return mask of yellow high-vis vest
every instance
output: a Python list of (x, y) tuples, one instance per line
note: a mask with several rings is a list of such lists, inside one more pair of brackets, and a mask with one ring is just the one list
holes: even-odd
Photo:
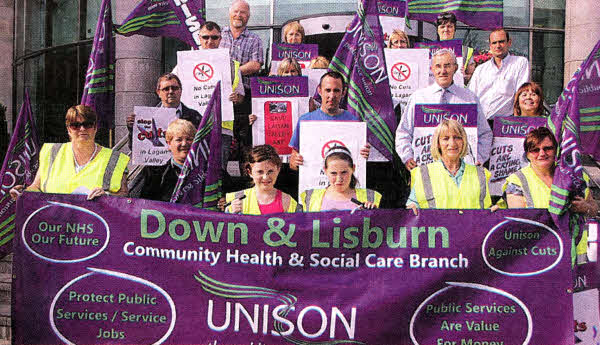
[[(254, 187), (240, 191), (226, 194), (226, 202), (230, 202), (235, 199), (239, 198), (245, 195), (246, 196), (242, 201), (242, 214), (251, 215), (261, 215), (259, 206)], [(295, 199), (290, 197), (290, 203), (287, 210), (285, 212), (289, 213), (300, 212), (299, 206)], [(226, 213), (231, 213), (231, 206), (228, 206), (225, 210)]]
[(485, 168), (464, 163), (465, 169), (459, 186), (451, 179), (441, 160), (416, 168), (411, 171), (411, 183), (415, 191), (417, 201), (420, 208), (455, 209), (482, 209), (491, 207), (491, 198), (489, 192), (489, 180), (491, 176), (490, 172)]
[[(302, 205), (305, 212), (320, 212), (322, 204), (326, 189), (310, 189), (303, 192), (300, 197), (300, 202)], [(356, 199), (362, 203), (369, 201), (374, 203), (378, 208), (380, 203), (382, 195), (376, 191), (369, 189), (359, 188), (355, 188)]]
[(101, 147), (94, 158), (78, 173), (75, 170), (74, 156), (71, 142), (65, 143), (44, 144), (40, 151), (39, 166), (40, 175), (41, 179), (40, 188), (42, 192), (70, 194), (77, 188), (82, 186), (91, 189), (98, 187), (110, 192), (115, 193), (120, 190), (122, 178), (126, 170), (129, 161), (129, 157), (121, 153), (107, 148)]

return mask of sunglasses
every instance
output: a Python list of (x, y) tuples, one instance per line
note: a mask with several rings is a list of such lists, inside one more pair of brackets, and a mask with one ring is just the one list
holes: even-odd
[(179, 91), (180, 89), (180, 87), (178, 86), (169, 86), (165, 87), (161, 89), (160, 90), (160, 91), (165, 92), (169, 92), (171, 90), (175, 92), (175, 91)]
[(96, 122), (90, 121), (85, 121), (83, 122), (73, 122), (68, 124), (68, 127), (72, 129), (72, 130), (76, 130), (82, 127), (82, 125), (84, 129), (88, 129), (92, 128), (96, 126)]
[(222, 37), (218, 35), (201, 35), (203, 36), (199, 36), (204, 40), (208, 40), (210, 39), (214, 40), (218, 40)]
[(555, 150), (556, 149), (552, 146), (546, 146), (541, 148), (537, 147), (533, 148), (529, 150), (529, 153), (536, 154), (536, 155), (539, 154), (542, 149), (545, 152), (550, 152)]

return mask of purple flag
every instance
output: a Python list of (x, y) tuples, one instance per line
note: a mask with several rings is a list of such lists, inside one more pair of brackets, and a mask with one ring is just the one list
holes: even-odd
[(219, 82), (213, 92), (210, 102), (206, 109), (187, 157), (170, 201), (194, 205), (196, 207), (217, 210), (217, 203), (221, 195), (221, 188), (222, 184), (221, 175), (221, 94)]
[(0, 175), (2, 183), (0, 190), (0, 257), (4, 256), (12, 251), (12, 239), (14, 236), (15, 201), (11, 199), (9, 192), (15, 185), (29, 185), (33, 182), (38, 166), (38, 157), (40, 145), (32, 113), (28, 91), (26, 89), (24, 100), (2, 167)]
[(200, 29), (205, 17), (205, 0), (142, 0), (124, 21), (117, 30), (117, 33), (127, 36), (138, 34), (152, 37), (161, 36), (172, 37), (198, 49), (200, 45), (199, 37), (195, 33)]
[(379, 22), (377, 0), (363, 0), (358, 7), (357, 13), (341, 42), (328, 69), (342, 73), (348, 85), (347, 109), (368, 124), (368, 141), (390, 161), (396, 156), (394, 140), (394, 134), (396, 127), (395, 117), (383, 48), (383, 33)]
[(600, 145), (597, 144), (600, 142), (600, 51), (596, 45), (596, 48), (591, 56), (591, 60), (586, 69), (582, 71), (582, 76), (578, 86), (579, 109), (580, 115), (580, 135), (581, 143), (587, 143), (587, 145), (582, 145), (581, 149), (583, 153), (591, 155), (596, 161), (600, 161)]
[(458, 21), (485, 30), (499, 28), (503, 26), (503, 0), (456, 0), (452, 1), (448, 0), (408, 0), (407, 10), (409, 19), (431, 22), (435, 22), (439, 14), (446, 12), (454, 13)]
[(103, 0), (99, 13), (92, 49), (89, 59), (88, 66), (83, 94), (80, 103), (89, 106), (95, 110), (98, 116), (98, 124), (99, 128), (114, 129), (114, 100), (115, 72), (114, 68), (115, 64), (115, 49), (112, 37), (112, 29), (113, 25), (112, 20), (110, 0)]
[[(583, 113), (581, 107), (582, 103), (587, 106), (586, 110), (596, 108), (595, 112), (600, 112), (598, 98), (592, 99), (591, 93), (582, 92), (581, 84), (589, 83), (595, 73), (595, 81), (599, 80), (597, 69), (600, 63), (600, 40), (588, 57), (581, 65), (567, 85), (557, 102), (548, 121), (548, 126), (553, 132), (560, 146), (560, 155), (558, 159), (553, 181), (549, 210), (558, 226), (565, 231), (572, 231), (573, 241), (572, 245), (573, 259), (575, 251), (575, 244), (581, 235), (583, 219), (580, 215), (568, 212), (571, 202), (575, 196), (583, 196), (586, 184), (583, 179), (583, 169), (580, 154), (584, 151), (580, 134), (586, 129), (581, 124), (593, 126), (595, 121), (587, 121), (595, 117), (587, 117), (591, 112)], [(597, 149), (598, 141), (594, 141), (587, 144), (593, 151)], [(597, 115), (595, 116), (596, 123), (600, 122)]]

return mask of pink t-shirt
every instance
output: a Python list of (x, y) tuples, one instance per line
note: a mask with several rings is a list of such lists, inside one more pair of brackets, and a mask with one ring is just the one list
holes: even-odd
[(267, 204), (258, 204), (259, 208), (260, 211), (262, 215), (275, 213), (279, 213), (284, 212), (282, 201), (282, 191), (278, 190), (275, 198), (271, 203)]
[(322, 202), (321, 207), (321, 211), (332, 210), (351, 210), (358, 206), (351, 201), (350, 200), (338, 201), (329, 198), (325, 195)]

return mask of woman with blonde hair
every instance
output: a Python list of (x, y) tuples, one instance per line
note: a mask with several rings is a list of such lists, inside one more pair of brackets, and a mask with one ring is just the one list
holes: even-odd
[(282, 40), (285, 43), (299, 44), (304, 42), (305, 32), (303, 27), (298, 21), (294, 21), (287, 24), (283, 27), (283, 31)]
[(405, 32), (401, 30), (395, 29), (392, 33), (389, 38), (388, 48), (393, 49), (411, 48), (411, 44), (408, 36)]
[(443, 120), (435, 129), (432, 140), (431, 151), (434, 162), (411, 170), (411, 192), (407, 204), (407, 208), (412, 208), (416, 215), (419, 208), (458, 209), (482, 209), (491, 207), (491, 199), (489, 191), (489, 181), (491, 174), (486, 168), (465, 163), (463, 159), (469, 151), (466, 132), (461, 124), (454, 120)]
[(280, 76), (301, 76), (302, 74), (302, 70), (300, 65), (296, 59), (294, 58), (284, 58), (279, 64), (277, 70), (277, 75)]

